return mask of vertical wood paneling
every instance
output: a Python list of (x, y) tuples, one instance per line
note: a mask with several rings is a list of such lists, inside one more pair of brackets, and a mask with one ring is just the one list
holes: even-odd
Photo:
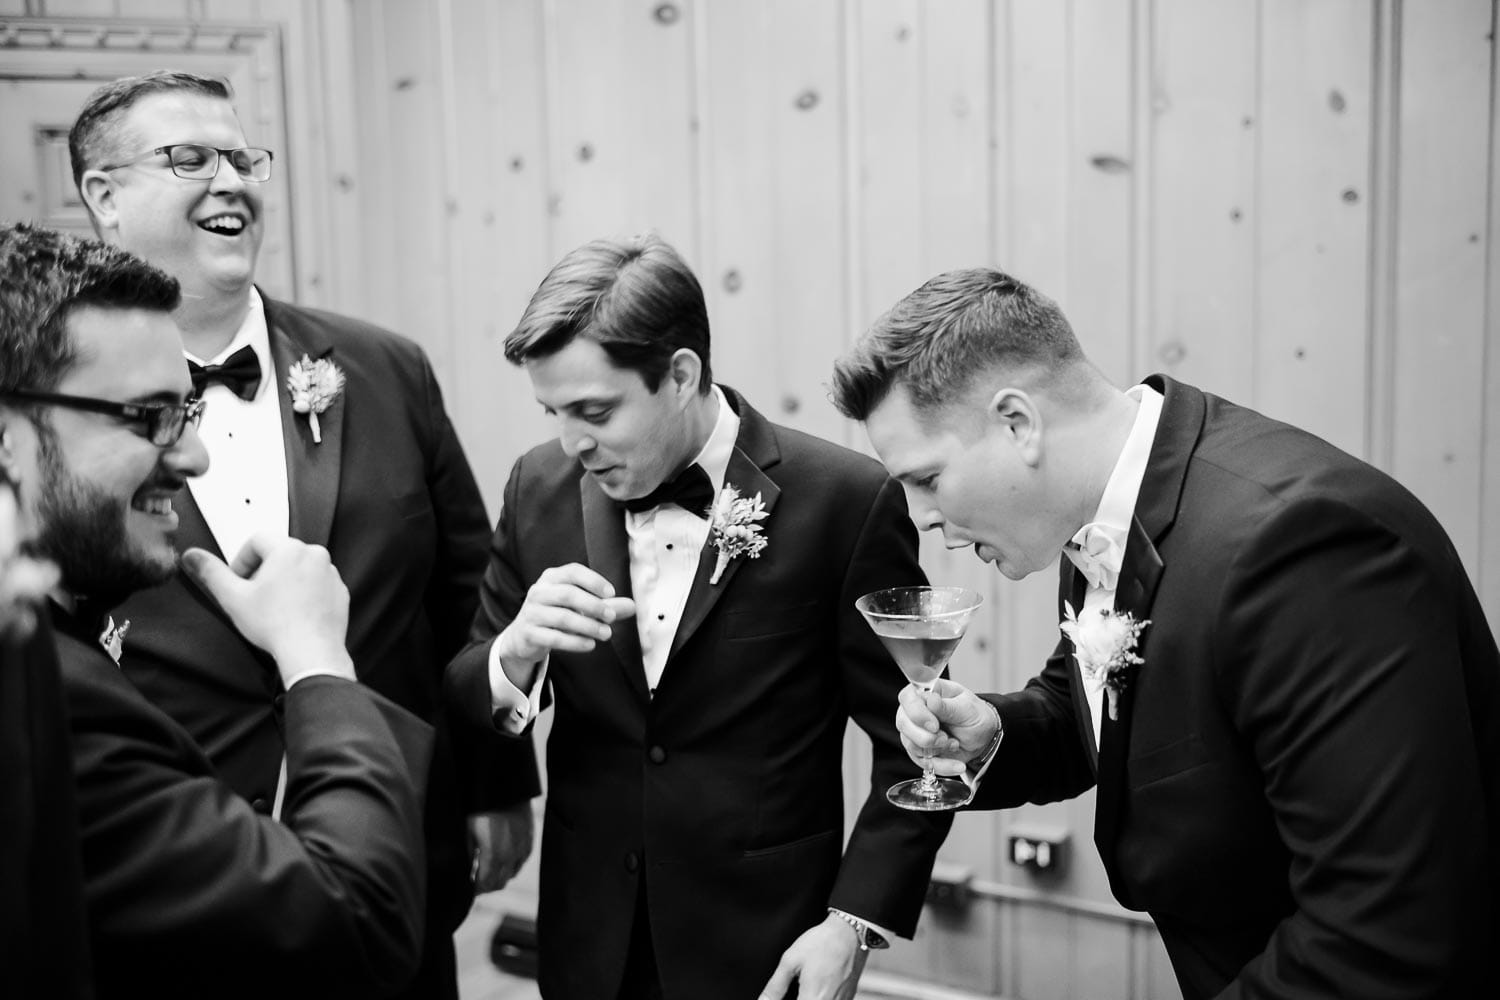
[(1066, 299), (1060, 302), (1087, 355), (1119, 386), (1131, 385), (1146, 373), (1135, 371), (1132, 353), (1133, 288), (1130, 263), (1134, 237), (1134, 185), (1142, 182), (1135, 146), (1132, 115), (1135, 69), (1132, 32), (1132, 5), (1114, 0), (1072, 0), (1071, 33), (1067, 65), (1070, 132), (1067, 212)]
[(1391, 472), (1418, 495), (1441, 520), (1472, 573), (1478, 569), (1480, 507), (1480, 422), (1484, 387), (1485, 200), (1489, 191), (1488, 168), (1492, 42), (1490, 5), (1475, 0), (1448, 0), (1440, 3), (1409, 3), (1402, 8), (1398, 249), (1399, 291), (1396, 306), (1394, 436)]
[(1485, 323), (1485, 356), (1486, 390), (1483, 397), (1483, 477), (1481, 497), (1480, 544), (1477, 573), (1479, 594), (1491, 626), (1500, 630), (1500, 528), (1493, 513), (1500, 510), (1500, 256), (1496, 249), (1500, 244), (1500, 59), (1495, 58), (1494, 38), (1500, 27), (1500, 0), (1492, 0), (1491, 25), (1491, 63), (1489, 149), (1489, 207), (1485, 271), (1487, 276)]
[(1365, 0), (1333, 0), (1314, 4), (1265, 3), (1261, 7), (1259, 142), (1259, 204), (1255, 405), (1271, 415), (1305, 427), (1358, 456), (1364, 450), (1368, 371), (1366, 365), (1369, 215), (1373, 197), (1370, 164), (1372, 6)]
[(843, 310), (842, 282), (845, 89), (843, 85), (840, 7), (831, 3), (812, 6), (783, 0), (775, 3), (700, 7), (704, 92), (701, 97), (703, 158), (703, 251), (700, 275), (709, 304), (716, 376), (744, 391), (769, 417), (836, 440), (847, 438), (849, 431), (825, 399), (831, 343), (839, 342), (848, 323)]
[[(345, 308), (363, 298), (364, 270), (358, 248), (366, 243), (367, 219), (360, 209), (360, 191), (366, 162), (359, 145), (359, 133), (355, 114), (356, 98), (351, 0), (329, 0), (312, 8), (309, 15), (317, 18), (307, 29), (316, 30), (321, 42), (316, 48), (316, 69), (308, 76), (319, 97), (318, 138), (312, 141), (321, 142), (324, 170), (308, 193), (296, 203), (299, 216), (305, 208), (325, 227), (319, 232), (338, 235), (337, 244), (327, 239), (308, 239), (317, 245), (317, 254), (298, 255), (307, 278), (307, 294), (330, 307)], [(370, 230), (379, 231), (380, 227), (371, 221)]]
[(533, 291), (551, 265), (545, 65), (536, 55), (544, 44), (544, 11), (540, 0), (516, 3), (455, 6), (450, 74), (457, 127), (450, 136), (448, 154), (456, 204), (452, 230), (450, 291), (457, 313), (455, 353), (463, 361), (451, 372), (452, 408), (465, 416), (464, 442), (492, 513), (498, 514), (501, 493), (511, 465), (525, 449), (550, 437), (553, 430), (535, 401), (526, 374), (503, 359), (503, 340), (519, 319)]
[(1154, 87), (1149, 99), (1156, 114), (1154, 136), (1152, 286), (1154, 367), (1238, 401), (1253, 402), (1255, 310), (1254, 229), (1259, 223), (1255, 201), (1257, 5), (1239, 0), (1155, 0)]
[[(275, 119), (263, 115), (259, 121), (241, 121), (251, 142), (263, 142), (280, 150), (275, 166), (274, 183), (281, 185), (290, 219), (293, 245), (303, 247), (306, 252), (294, 254), (293, 297), (310, 305), (324, 304), (322, 266), (328, 243), (311, 235), (325, 230), (330, 221), (324, 213), (325, 161), (328, 144), (322, 133), (322, 108), (317, 100), (274, 101)], [(283, 66), (281, 83), (289, 93), (310, 96), (318, 92), (315, 80), (324, 41), (317, 35), (317, 10), (295, 0), (258, 0), (256, 17), (285, 25), (282, 35)], [(304, 136), (306, 141), (290, 148), (286, 143), (285, 134)], [(275, 246), (263, 246), (262, 253), (277, 251)]]
[(552, 0), (557, 62), (553, 165), (557, 196), (555, 241), (559, 255), (591, 239), (655, 229), (694, 263), (698, 259), (695, 169), (691, 7), (679, 0)]

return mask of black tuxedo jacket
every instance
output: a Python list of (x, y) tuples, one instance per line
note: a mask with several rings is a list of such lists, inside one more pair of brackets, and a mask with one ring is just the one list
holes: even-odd
[(52, 635), (45, 619), (29, 639), (0, 639), (0, 996), (25, 1000), (78, 1000), (92, 996), (84, 911), (72, 763), (60, 676)]
[(423, 938), (422, 776), (428, 767), (432, 744), (431, 727), (360, 684), (321, 676), (300, 681), (286, 696), (284, 713), (289, 781), (281, 823), (261, 815), (229, 788), (185, 730), (139, 694), (98, 644), (99, 623), (58, 613), (59, 654), (69, 717), (88, 925), (99, 997), (357, 998), (387, 996), (416, 970)]
[[(1120, 903), (1152, 913), (1187, 997), (1473, 997), (1490, 993), (1500, 914), (1500, 656), (1462, 563), (1439, 524), (1410, 493), (1387, 476), (1311, 435), (1158, 375), (1165, 403), (1126, 549), (1115, 607), (1151, 623), (1140, 639), (1140, 665), (1122, 699), (1117, 722), (1105, 718), (1096, 764), (1070, 645), (1063, 640), (1041, 674), (1018, 694), (995, 697), (1007, 733), (975, 803), (990, 808), (1073, 797), (1098, 780), (1096, 843)], [(1081, 607), (1084, 582), (1064, 560), (1060, 596)]]
[[(441, 717), (442, 669), (463, 643), (474, 613), (490, 528), (477, 486), (447, 414), (433, 373), (421, 348), (404, 338), (349, 318), (264, 299), (281, 410), (293, 537), (327, 547), (350, 593), (349, 650), (361, 681), (438, 728), (427, 819), (433, 930), (447, 933), (464, 918), (471, 901), (465, 812), (497, 809), (537, 795), (538, 779), (529, 741), (476, 749), (454, 746)], [(121, 666), (142, 693), (187, 728), (234, 790), (265, 813), (271, 808), (283, 749), (280, 676), (270, 659), (242, 637), (209, 597), (181, 574), (167, 585), (134, 595), (116, 614), (132, 621)], [(291, 410), (284, 374), (302, 356), (332, 360), (347, 376), (344, 390), (320, 418), (322, 441), (315, 444), (307, 419)], [(177, 548), (199, 547), (218, 553), (218, 545), (188, 489), (175, 499), (181, 522)]]
[[(916, 774), (893, 730), (896, 697), (905, 680), (853, 606), (866, 591), (923, 582), (902, 492), (874, 461), (831, 444), (767, 422), (730, 389), (725, 392), (743, 422), (725, 481), (766, 504), (763, 553), (731, 562), (717, 585), (708, 584), (717, 551), (707, 544), (655, 696), (648, 695), (634, 622), (626, 622), (590, 654), (552, 654), (548, 675), (555, 713), (547, 753), (549, 784), (543, 836), (538, 929), (543, 993), (553, 1000), (596, 1000), (617, 995), (640, 891), (644, 891), (660, 974), (666, 997), (754, 998), (791, 942), (835, 905), (910, 936), (919, 915), (933, 858), (951, 820), (899, 810), (884, 799), (887, 785)], [(545, 568), (578, 561), (631, 593), (624, 514), (554, 441), (523, 455), (512, 472), (485, 579), (472, 645), (449, 667), (450, 697), (475, 725), (493, 733), (487, 665), (490, 642), (510, 621)], [(871, 738), (875, 752), (870, 791), (845, 849), (841, 764), (846, 721), (852, 717)]]

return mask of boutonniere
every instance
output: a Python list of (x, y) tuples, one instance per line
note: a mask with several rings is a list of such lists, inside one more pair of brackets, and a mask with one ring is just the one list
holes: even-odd
[(718, 549), (716, 566), (709, 582), (715, 586), (731, 560), (742, 555), (757, 559), (767, 543), (760, 522), (768, 516), (759, 492), (752, 498), (743, 498), (734, 486), (727, 484), (707, 511), (710, 528), (710, 541)]
[(318, 415), (326, 411), (344, 387), (345, 377), (341, 370), (332, 362), (325, 358), (313, 361), (305, 353), (303, 358), (290, 367), (287, 379), (287, 387), (291, 395), (293, 410), (307, 416), (315, 443), (322, 443)]
[(30, 558), (20, 554), (21, 543), (18, 507), (9, 487), (0, 484), (0, 638), (11, 636), (21, 641), (30, 636), (37, 623), (36, 608), (58, 582), (58, 570), (51, 563)]
[(1109, 718), (1118, 720), (1118, 698), (1128, 685), (1132, 671), (1145, 662), (1136, 652), (1141, 631), (1151, 624), (1150, 620), (1137, 622), (1129, 612), (1117, 612), (1105, 607), (1086, 608), (1080, 617), (1068, 602), (1064, 602), (1066, 618), (1060, 624), (1060, 628), (1073, 644), (1075, 656), (1086, 680), (1096, 685), (1102, 684), (1108, 698)]
[(107, 620), (106, 626), (99, 636), (99, 643), (118, 667), (123, 651), (123, 642), (131, 624), (128, 619), (117, 626), (111, 615)]

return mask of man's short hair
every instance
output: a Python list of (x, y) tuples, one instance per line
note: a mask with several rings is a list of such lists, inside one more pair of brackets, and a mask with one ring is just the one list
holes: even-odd
[(121, 123), (131, 107), (144, 98), (160, 93), (187, 92), (228, 101), (232, 96), (231, 88), (221, 79), (181, 71), (163, 70), (139, 76), (121, 78), (100, 87), (91, 94), (80, 111), (69, 133), (69, 150), (74, 183), (79, 187), (84, 171), (129, 155), (123, 146)]
[(72, 309), (85, 305), (170, 312), (180, 303), (178, 281), (132, 254), (93, 240), (84, 240), (26, 223), (0, 227), (0, 392), (12, 390), (51, 391), (76, 361), (76, 349), (65, 327)]
[(898, 382), (906, 389), (915, 411), (930, 412), (965, 392), (982, 372), (998, 367), (1009, 369), (1033, 368), (1054, 374), (1083, 359), (1081, 348), (1066, 318), (1053, 300), (996, 269), (980, 268), (945, 272), (923, 284), (880, 317), (850, 350), (836, 362), (831, 395), (835, 406), (848, 418), (864, 421)]
[(651, 392), (655, 392), (670, 368), (671, 356), (682, 347), (696, 352), (702, 364), (701, 392), (707, 394), (711, 387), (709, 323), (702, 289), (694, 274), (676, 250), (653, 233), (622, 240), (595, 240), (569, 252), (552, 268), (533, 295), (516, 328), (505, 338), (504, 356), (514, 364), (556, 353), (578, 336), (596, 341), (617, 367), (638, 372)]

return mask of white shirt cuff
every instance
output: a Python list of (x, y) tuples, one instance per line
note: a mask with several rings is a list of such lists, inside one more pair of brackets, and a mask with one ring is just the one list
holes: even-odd
[(297, 674), (284, 683), (284, 690), (289, 691), (299, 682), (307, 678), (317, 676), (330, 676), (345, 680), (352, 680), (346, 674), (323, 668), (314, 667)]
[(488, 672), (491, 691), (492, 715), (496, 726), (504, 732), (519, 735), (540, 712), (540, 702), (550, 657), (543, 659), (540, 663), (529, 695), (514, 685), (504, 671), (499, 650), (497, 637), (491, 644), (488, 661)]
[(987, 752), (980, 762), (980, 766), (971, 773), (969, 769), (965, 768), (960, 777), (970, 790), (970, 801), (977, 792), (980, 782), (996, 755), (1004, 734), (1003, 721), (993, 703), (986, 702), (991, 708), (994, 713), (997, 727), (996, 738), (992, 738), (992, 743)]

